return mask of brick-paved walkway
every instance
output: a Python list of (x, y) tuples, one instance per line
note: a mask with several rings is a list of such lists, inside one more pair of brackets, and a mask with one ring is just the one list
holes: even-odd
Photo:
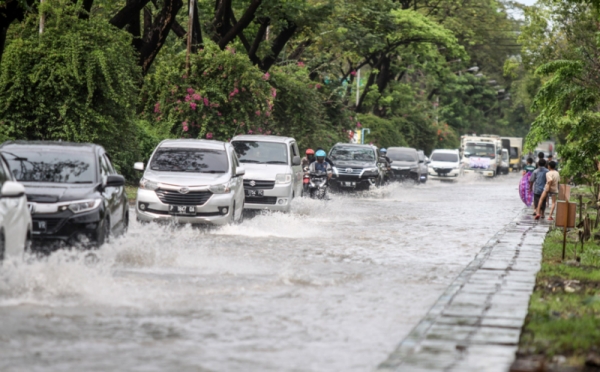
[(527, 314), (529, 299), (534, 287), (536, 275), (541, 265), (542, 244), (549, 227), (547, 222), (534, 222), (530, 209), (526, 209), (513, 221), (487, 243), (476, 257), (454, 281), (439, 299), (426, 316), (378, 369), (378, 371), (396, 371), (419, 372), (424, 371), (497, 372), (507, 372), (515, 357), (522, 325)]

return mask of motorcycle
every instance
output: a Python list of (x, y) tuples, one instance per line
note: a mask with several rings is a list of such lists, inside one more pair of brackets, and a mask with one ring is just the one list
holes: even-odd
[(314, 172), (309, 174), (309, 183), (308, 188), (310, 197), (314, 199), (314, 198), (324, 200), (322, 199), (327, 199), (328, 177), (326, 172)]
[(303, 195), (305, 196), (309, 195), (309, 190), (310, 178), (309, 169), (310, 168), (306, 167), (302, 170), (304, 171), (303, 180)]

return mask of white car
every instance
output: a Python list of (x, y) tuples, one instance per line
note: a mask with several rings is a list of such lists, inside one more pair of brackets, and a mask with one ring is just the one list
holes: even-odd
[[(230, 223), (239, 222), (243, 219), (244, 199), (243, 176), (246, 170), (240, 164), (233, 148), (229, 143), (211, 140), (174, 139), (162, 141), (154, 151), (146, 168), (137, 193), (136, 208), (137, 219), (143, 222), (158, 221), (171, 221), (179, 223), (223, 225)], [(136, 163), (133, 167), (137, 170), (144, 170), (144, 163)]]
[(32, 232), (32, 222), (31, 215), (28, 208), (24, 185), (16, 182), (4, 159), (0, 155), (0, 262), (6, 257), (21, 255), (30, 248)]
[(455, 179), (464, 173), (461, 166), (459, 150), (449, 150), (437, 149), (432, 152), (428, 166), (428, 174), (431, 179)]

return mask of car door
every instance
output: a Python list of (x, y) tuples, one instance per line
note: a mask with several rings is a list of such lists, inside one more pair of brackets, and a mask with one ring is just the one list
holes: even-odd
[[(111, 231), (116, 224), (121, 222), (123, 214), (123, 212), (120, 201), (120, 197), (122, 194), (123, 187), (104, 187), (102, 191), (105, 202), (106, 211), (110, 217), (110, 223)], [(108, 176), (116, 173), (112, 167), (112, 165), (104, 153), (99, 153), (99, 160), (102, 184), (106, 185)]]
[(296, 142), (290, 142), (290, 164), (292, 165), (293, 181), (294, 183), (293, 188), (295, 191), (295, 196), (300, 196), (302, 192), (303, 171), (301, 165), (293, 165), (293, 160), (295, 156), (299, 156), (299, 149)]
[[(26, 217), (24, 207), (26, 204), (25, 196), (17, 198), (11, 197), (3, 197), (0, 194), (0, 228), (3, 232), (5, 245), (5, 254), (12, 254), (17, 249), (24, 246), (24, 240), (27, 234), (27, 224)], [(3, 160), (0, 160), (0, 190), (6, 181), (14, 181), (8, 168), (5, 164)]]

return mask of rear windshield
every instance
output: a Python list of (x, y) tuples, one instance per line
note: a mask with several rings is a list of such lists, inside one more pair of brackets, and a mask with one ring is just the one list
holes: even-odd
[(272, 164), (288, 164), (288, 153), (286, 144), (274, 142), (248, 141), (234, 141), (232, 144), (238, 156), (240, 164), (241, 163)]
[(388, 157), (393, 161), (397, 161), (414, 162), (418, 161), (418, 155), (416, 152), (404, 151), (393, 150), (389, 150), (387, 154)]
[(431, 157), (432, 162), (433, 161), (442, 162), (458, 162), (458, 156), (457, 154), (447, 153), (433, 153)]
[(82, 183), (82, 184), (95, 182), (96, 170), (96, 165), (93, 153), (90, 152), (50, 151), (39, 149), (16, 148), (9, 151), (2, 151), (8, 163), (12, 173), (17, 180), (23, 182), (73, 183), (74, 184)]
[(227, 155), (225, 150), (198, 149), (182, 148), (159, 148), (154, 154), (150, 163), (150, 169), (155, 171), (174, 172), (211, 173), (226, 173), (228, 170), (228, 162)]
[(332, 161), (376, 161), (374, 150), (372, 148), (347, 146), (335, 146), (331, 151), (330, 156)]

